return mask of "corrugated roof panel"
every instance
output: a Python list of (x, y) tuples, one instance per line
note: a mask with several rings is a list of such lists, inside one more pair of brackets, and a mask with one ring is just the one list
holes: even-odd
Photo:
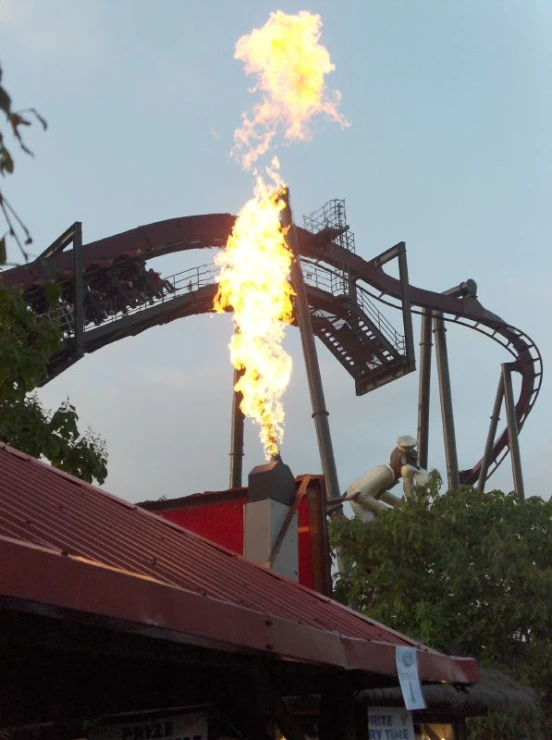
[(0, 535), (54, 548), (181, 587), (196, 593), (243, 606), (315, 628), (338, 632), (346, 636), (401, 645), (414, 645), (423, 651), (427, 648), (310, 590), (298, 585), (137, 506), (130, 504), (0, 443)]

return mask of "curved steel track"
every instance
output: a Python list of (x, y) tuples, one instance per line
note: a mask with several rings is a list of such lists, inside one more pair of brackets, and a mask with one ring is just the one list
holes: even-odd
[[(413, 313), (424, 309), (442, 315), (445, 320), (476, 330), (503, 346), (512, 356), (514, 366), (521, 376), (521, 387), (516, 403), (516, 417), (519, 430), (523, 426), (537, 398), (542, 383), (542, 361), (538, 348), (526, 334), (487, 309), (474, 297), (459, 298), (409, 286), (409, 297)], [(83, 270), (99, 260), (113, 260), (125, 252), (138, 250), (146, 260), (172, 253), (212, 247), (224, 247), (236, 218), (228, 213), (177, 218), (143, 226), (85, 245), (82, 251)], [(334, 243), (335, 232), (328, 231), (317, 234), (298, 228), (299, 249), (303, 259), (316, 266), (326, 265), (348, 274), (363, 293), (398, 309), (401, 305), (401, 283), (384, 271), (382, 258), (367, 261)], [(215, 288), (210, 279), (202, 284), (198, 276), (190, 293), (166, 300), (144, 311), (144, 321), (131, 327), (130, 317), (124, 316), (106, 326), (87, 329), (87, 353), (125, 336), (138, 333), (152, 326), (169, 322), (178, 317), (211, 311)], [(74, 260), (70, 251), (56, 253), (27, 265), (10, 269), (1, 275), (7, 286), (19, 285), (28, 289), (35, 281), (51, 278), (63, 271), (71, 271)], [(493, 473), (508, 453), (508, 433), (506, 427), (494, 442), (489, 475)], [(461, 472), (461, 483), (474, 484), (478, 479), (482, 463), (480, 459), (474, 466)], [(325, 299), (337, 307), (339, 302), (335, 297), (325, 292)], [(310, 294), (318, 290), (310, 286)]]

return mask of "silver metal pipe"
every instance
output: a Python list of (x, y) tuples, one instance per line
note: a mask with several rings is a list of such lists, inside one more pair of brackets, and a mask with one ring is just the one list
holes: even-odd
[(457, 490), (460, 484), (456, 442), (451, 388), (445, 326), (442, 314), (436, 314), (434, 318), (435, 348), (439, 385), (441, 407), (447, 469), (448, 486), (450, 490)]
[(322, 379), (319, 367), (310, 311), (304, 278), (301, 267), (295, 226), (293, 220), (288, 189), (282, 194), (285, 205), (282, 215), (282, 224), (285, 231), (287, 244), (294, 257), (291, 269), (291, 281), (295, 294), (295, 301), (296, 319), (300, 332), (312, 407), (312, 415), (315, 425), (323, 475), (325, 479), (328, 500), (340, 498), (340, 492), (337, 472), (329, 424), (329, 414), (326, 408)]
[(520, 502), (524, 502), (525, 498), (518, 433), (518, 428), (515, 410), (511, 373), (512, 367), (512, 363), (504, 363), (502, 366), (502, 373), (507, 420), (512, 469), (515, 490)]
[(488, 434), (478, 482), (478, 490), (483, 492), (487, 480), (495, 438), (499, 420), (502, 403), (504, 396), (504, 385), (502, 371), (498, 386), (490, 422)]
[(240, 488), (242, 485), (242, 477), (244, 450), (244, 425), (245, 417), (240, 407), (243, 397), (241, 392), (235, 390), (236, 385), (244, 372), (235, 368), (233, 376), (233, 392), (232, 413), (231, 436), (230, 469), (230, 488)]
[(418, 427), (417, 431), (418, 445), (418, 458), (420, 466), (424, 469), (428, 469), (428, 446), (431, 380), (432, 338), (432, 317), (431, 312), (425, 308), (422, 312), (420, 346), (420, 366), (418, 412)]

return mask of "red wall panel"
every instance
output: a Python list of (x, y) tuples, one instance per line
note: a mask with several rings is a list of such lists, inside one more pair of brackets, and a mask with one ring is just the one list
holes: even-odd
[[(246, 501), (246, 494), (241, 498), (234, 498), (228, 501), (208, 503), (202, 505), (182, 506), (171, 509), (157, 511), (159, 515), (228, 549), (243, 556), (244, 544), (244, 508)], [(310, 588), (314, 588), (313, 559), (311, 530), (309, 518), (309, 506), (308, 497), (304, 497), (299, 506), (298, 517), (299, 582)]]

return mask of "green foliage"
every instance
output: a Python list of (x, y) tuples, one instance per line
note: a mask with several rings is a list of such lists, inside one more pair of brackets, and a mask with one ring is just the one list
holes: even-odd
[[(89, 430), (84, 434), (79, 433), (77, 412), (68, 400), (55, 411), (49, 412), (43, 408), (37, 396), (32, 392), (46, 375), (49, 358), (59, 349), (62, 336), (58, 326), (51, 320), (38, 317), (29, 309), (20, 293), (10, 291), (0, 283), (0, 440), (36, 457), (43, 456), (55, 466), (73, 474), (88, 482), (95, 480), (102, 483), (107, 475), (107, 454), (103, 440)], [(32, 154), (23, 140), (21, 129), (31, 125), (31, 121), (26, 114), (30, 113), (46, 129), (46, 123), (35, 109), (19, 112), (13, 110), (10, 96), (2, 85), (2, 71), (0, 67), (0, 111), (5, 117), (8, 130), (19, 147), (28, 154)], [(7, 224), (8, 234), (14, 238), (23, 256), (27, 258), (24, 247), (32, 242), (29, 232), (0, 189), (0, 210)], [(13, 175), (14, 160), (6, 144), (6, 133), (0, 129), (0, 176)], [(59, 288), (54, 282), (44, 286), (44, 294), (49, 303), (53, 305), (59, 300)], [(0, 240), (0, 266), (7, 263), (6, 240), (6, 234)]]
[(353, 604), (362, 612), (435, 648), (452, 654), (473, 656), (484, 666), (500, 668), (518, 681), (536, 689), (547, 707), (552, 707), (552, 502), (534, 496), (521, 505), (513, 494), (494, 491), (483, 494), (468, 486), (454, 492), (440, 493), (440, 478), (434, 473), (428, 494), (420, 491), (394, 509), (381, 515), (374, 524), (366, 525), (355, 519), (331, 523), (332, 544), (340, 547), (342, 557), (349, 568), (349, 576), (341, 575), (336, 582), (336, 596), (345, 603)]
[(107, 475), (107, 456), (104, 441), (90, 431), (82, 435), (78, 428), (78, 418), (75, 408), (67, 400), (54, 412), (46, 411), (33, 391), (46, 375), (49, 357), (60, 347), (61, 333), (58, 326), (51, 320), (38, 317), (27, 307), (21, 293), (11, 291), (0, 283), (0, 440), (36, 457), (43, 456), (55, 466), (89, 482), (95, 480), (102, 483)]
[[(13, 110), (10, 96), (2, 85), (2, 70), (0, 66), (0, 112), (4, 114), (8, 129), (17, 144), (25, 153), (32, 155), (22, 136), (21, 129), (31, 125), (30, 114), (41, 124), (44, 130), (47, 126), (46, 122), (34, 108), (18, 112)], [(27, 259), (27, 254), (23, 245), (28, 245), (32, 243), (32, 239), (28, 230), (0, 189), (0, 211), (3, 215), (8, 228), (8, 234), (14, 238), (24, 258)], [(0, 176), (12, 175), (14, 171), (14, 159), (6, 143), (6, 133), (0, 129)], [(0, 264), (7, 264), (5, 234), (0, 241)]]
[(535, 707), (526, 709), (512, 708), (499, 712), (491, 712), (488, 716), (467, 718), (467, 727), (470, 740), (487, 740), (496, 738), (496, 740), (544, 740), (550, 737), (546, 724), (546, 719), (541, 708)]

